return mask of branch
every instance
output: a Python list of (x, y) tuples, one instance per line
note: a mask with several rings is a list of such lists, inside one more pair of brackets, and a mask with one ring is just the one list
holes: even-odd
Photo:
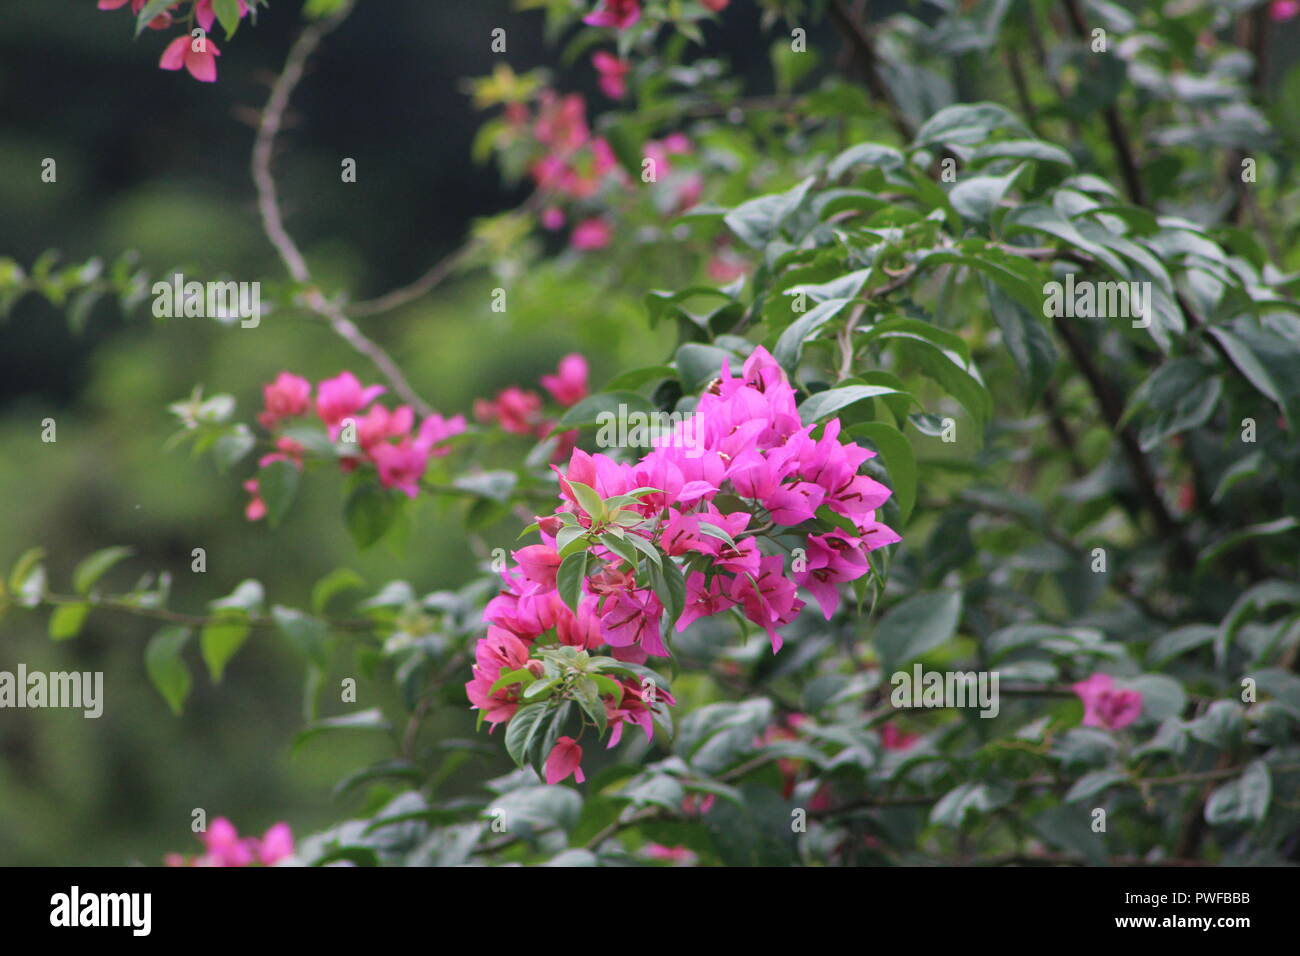
[(267, 103), (260, 116), (251, 159), (251, 173), (257, 192), (259, 213), (267, 236), (291, 276), (296, 282), (308, 286), (303, 298), (307, 307), (328, 322), (333, 331), (370, 360), (392, 386), (395, 392), (422, 416), (429, 416), (433, 410), (413, 389), (395, 362), (380, 346), (368, 338), (348, 319), (339, 305), (329, 300), (312, 284), (313, 277), (300, 249), (285, 227), (271, 165), (276, 137), (282, 127), (290, 97), (302, 78), (306, 63), (322, 42), (352, 11), (354, 3), (348, 0), (336, 13), (307, 27), (291, 47), (283, 68), (273, 84)]

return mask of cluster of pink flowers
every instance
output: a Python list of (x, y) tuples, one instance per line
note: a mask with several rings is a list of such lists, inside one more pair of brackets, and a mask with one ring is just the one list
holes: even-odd
[(1111, 675), (1097, 673), (1083, 681), (1073, 684), (1072, 688), (1082, 701), (1085, 709), (1083, 725), (1117, 730), (1132, 724), (1141, 714), (1143, 701), (1142, 694), (1137, 690), (1115, 688)]
[[(164, 50), (159, 63), (160, 68), (173, 71), (185, 68), (197, 81), (214, 82), (217, 78), (216, 58), (221, 52), (208, 35), (216, 21), (214, 0), (194, 0), (192, 11), (194, 20), (204, 33), (196, 38), (188, 33), (175, 37)], [(175, 9), (183, 4), (178, 0), (149, 21), (148, 27), (156, 31), (170, 28), (182, 15)], [(123, 8), (129, 3), (132, 14), (138, 15), (146, 5), (147, 0), (98, 0), (97, 7), (101, 10), (113, 10)], [(250, 13), (246, 0), (237, 0), (240, 19)]]
[(1300, 13), (1300, 0), (1272, 0), (1269, 8), (1270, 18), (1276, 22), (1284, 22), (1294, 18)]
[[(609, 186), (627, 190), (631, 183), (606, 139), (592, 134), (587, 118), (586, 100), (579, 94), (562, 95), (546, 88), (538, 94), (535, 113), (521, 101), (508, 104), (505, 115), (513, 137), (527, 140), (535, 146), (538, 156), (529, 166), (529, 175), (547, 200), (539, 218), (544, 228), (555, 232), (573, 220), (569, 240), (572, 247), (582, 252), (603, 248), (611, 243), (615, 229), (607, 214), (592, 213), (591, 205), (598, 193)], [(645, 144), (644, 157), (654, 161), (655, 182), (667, 182), (669, 189), (665, 212), (675, 215), (698, 203), (704, 180), (697, 175), (684, 174), (668, 179), (671, 171), (669, 157), (691, 153), (691, 142), (679, 132)], [(626, 94), (626, 77), (631, 64), (602, 51), (593, 56), (603, 90), (614, 99)]]
[(288, 824), (281, 822), (270, 827), (262, 838), (252, 837), (241, 838), (233, 824), (225, 817), (215, 819), (201, 837), (206, 852), (189, 858), (176, 853), (167, 854), (164, 859), (166, 866), (242, 867), (258, 865), (269, 866), (292, 856), (294, 849), (292, 833)]
[[(551, 435), (555, 427), (555, 421), (545, 417), (543, 397), (536, 391), (511, 386), (499, 392), (492, 400), (480, 399), (474, 402), (474, 415), (482, 422), (497, 425), (508, 433), (545, 439)], [(567, 408), (581, 401), (588, 393), (588, 363), (582, 354), (572, 353), (561, 359), (556, 373), (542, 376), (539, 383), (560, 406)], [(572, 430), (558, 435), (557, 461), (567, 457), (577, 440), (577, 432)]]
[[(490, 690), (503, 670), (528, 666), (531, 645), (551, 640), (589, 650), (607, 646), (615, 658), (637, 664), (669, 654), (661, 633), (665, 608), (652, 584), (604, 542), (611, 530), (598, 527), (572, 483), (580, 483), (603, 499), (628, 496), (620, 509), (640, 519), (620, 522), (619, 535), (640, 537), (668, 560), (679, 559), (684, 566), (685, 603), (675, 628), (680, 632), (698, 619), (735, 609), (767, 633), (774, 653), (783, 646), (779, 630), (793, 621), (806, 605), (797, 592), (804, 587), (829, 620), (840, 603), (839, 586), (869, 573), (868, 552), (901, 539), (875, 516), (890, 490), (858, 470), (874, 452), (841, 440), (839, 419), (826, 423), (818, 439), (800, 420), (792, 387), (771, 355), (760, 346), (751, 354), (737, 378), (726, 367), (700, 398), (695, 413), (635, 465), (575, 449), (563, 473), (556, 467), (563, 501), (556, 513), (538, 520), (542, 542), (514, 552), (515, 566), (502, 573), (505, 588), (484, 609), (488, 632), (480, 642), (469, 698), (493, 725), (510, 719), (518, 706), (518, 686)], [(556, 543), (567, 513), (570, 523), (596, 533), (576, 613), (566, 605), (556, 588), (561, 558)], [(757, 539), (798, 529), (805, 546), (787, 572), (787, 556), (761, 552)], [(636, 695), (625, 695), (610, 723), (633, 720), (651, 732), (650, 716)], [(834, 523), (810, 524), (823, 506), (838, 516)], [(724, 511), (718, 503), (739, 497), (745, 506)], [(571, 756), (555, 756), (556, 774), (569, 767)]]
[[(414, 499), (430, 459), (445, 456), (450, 450), (444, 443), (466, 430), (465, 417), (458, 415), (448, 419), (436, 413), (428, 416), (415, 430), (415, 412), (407, 405), (392, 410), (373, 402), (385, 389), (379, 385), (364, 387), (352, 373), (344, 371), (334, 378), (321, 381), (316, 387), (314, 409), (333, 442), (343, 437), (353, 442), (358, 453), (341, 455), (339, 465), (347, 473), (366, 463), (373, 466), (383, 487), (396, 488)], [(273, 382), (263, 387), (264, 409), (258, 416), (259, 424), (273, 433), (285, 421), (307, 415), (312, 409), (312, 385), (307, 379), (282, 371)], [(277, 437), (276, 450), (262, 457), (257, 465), (262, 469), (276, 461), (288, 461), (301, 469), (304, 446), (285, 435)], [(244, 482), (244, 488), (253, 496), (245, 512), (249, 520), (260, 520), (267, 510), (260, 497), (257, 478)]]

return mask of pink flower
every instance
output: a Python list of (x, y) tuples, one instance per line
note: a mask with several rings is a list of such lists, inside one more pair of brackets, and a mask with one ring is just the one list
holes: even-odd
[(659, 628), (663, 607), (655, 593), (648, 588), (618, 590), (604, 599), (600, 605), (602, 637), (613, 648), (637, 646), (647, 653), (656, 656), (668, 657), (668, 652), (662, 641)]
[(204, 82), (215, 82), (217, 78), (216, 59), (220, 52), (215, 43), (209, 38), (192, 38), (188, 34), (175, 37), (164, 50), (159, 63), (161, 69), (175, 71), (183, 67), (197, 80)]
[(294, 849), (293, 839), (291, 829), (287, 823), (281, 822), (270, 827), (258, 845), (257, 850), (258, 861), (265, 865), (273, 865), (281, 860), (292, 856)]
[(792, 622), (805, 603), (797, 597), (795, 584), (783, 575), (784, 558), (779, 555), (762, 557), (760, 572), (756, 575), (737, 576), (732, 582), (730, 596), (741, 605), (746, 618), (767, 631), (774, 654), (781, 649), (783, 642), (776, 628)]
[(255, 854), (255, 842), (240, 838), (234, 825), (227, 818), (221, 817), (214, 820), (202, 837), (207, 852), (200, 861), (200, 865), (220, 867), (237, 867), (248, 866), (253, 862)]
[(647, 858), (685, 865), (691, 865), (696, 861), (697, 855), (687, 847), (682, 846), (670, 847), (654, 843), (646, 845), (644, 852)]
[(598, 83), (603, 93), (612, 100), (620, 100), (627, 94), (626, 78), (632, 67), (630, 62), (604, 51), (598, 51), (593, 54), (592, 61), (598, 75)]
[(1098, 673), (1083, 681), (1073, 684), (1072, 688), (1082, 701), (1085, 709), (1083, 725), (1102, 727), (1113, 730), (1122, 729), (1137, 720), (1142, 711), (1142, 695), (1139, 691), (1116, 689), (1111, 675)]
[[(197, 0), (194, 8), (197, 21), (204, 31), (210, 32), (216, 19), (216, 15), (213, 6), (213, 0)], [(248, 12), (247, 0), (238, 0), (240, 18), (244, 17)]]
[(840, 596), (837, 584), (852, 581), (868, 573), (870, 567), (860, 538), (851, 537), (838, 530), (824, 535), (809, 535), (805, 570), (794, 574), (796, 582), (811, 592), (821, 608), (826, 619), (830, 620), (839, 604)]
[(539, 544), (528, 546), (512, 553), (526, 580), (539, 585), (546, 590), (554, 590), (556, 586), (556, 577), (561, 560), (559, 554), (554, 548)]
[(1270, 5), (1269, 12), (1271, 19), (1276, 22), (1284, 22), (1293, 18), (1300, 14), (1300, 0), (1273, 0)]
[(911, 734), (900, 731), (893, 723), (885, 723), (880, 729), (881, 742), (884, 749), (894, 751), (902, 751), (908, 749), (920, 738), (920, 734)]
[(556, 374), (541, 376), (540, 383), (560, 405), (567, 407), (576, 404), (588, 395), (588, 365), (585, 357), (576, 352), (562, 357)]
[(370, 453), (376, 466), (381, 484), (385, 487), (398, 489), (411, 498), (418, 496), (419, 482), (427, 467), (429, 452), (407, 438), (395, 444), (384, 442), (375, 447)]
[(320, 382), (317, 391), (316, 411), (322, 422), (328, 426), (331, 438), (336, 439), (341, 429), (341, 423), (345, 418), (353, 417), (372, 401), (386, 390), (378, 385), (363, 388), (357, 378), (351, 372), (343, 371), (338, 377)]
[(557, 784), (573, 774), (576, 782), (581, 783), (586, 781), (581, 767), (582, 749), (572, 737), (562, 736), (556, 742), (545, 763), (546, 779), (547, 784)]
[(583, 22), (592, 26), (625, 29), (633, 25), (641, 18), (640, 0), (600, 0), (596, 9), (590, 14), (583, 18)]
[(434, 413), (425, 419), (421, 424), (416, 440), (417, 445), (428, 450), (430, 457), (442, 457), (449, 453), (451, 449), (443, 446), (452, 438), (465, 432), (466, 428), (466, 420), (461, 414), (445, 420), (441, 415)]
[(593, 251), (607, 247), (612, 240), (613, 230), (609, 223), (601, 217), (591, 217), (578, 224), (571, 234), (570, 243), (573, 248), (580, 251)]
[(414, 411), (408, 406), (401, 406), (392, 411), (379, 404), (374, 404), (366, 415), (356, 420), (356, 431), (357, 443), (365, 452), (372, 452), (379, 445), (389, 439), (408, 437), (414, 422)]
[(543, 210), (540, 217), (540, 221), (543, 227), (549, 231), (555, 231), (563, 227), (566, 220), (563, 212), (559, 209), (552, 206)]
[(512, 386), (499, 393), (494, 401), (477, 400), (474, 404), (475, 415), (483, 422), (496, 422), (506, 431), (514, 434), (527, 435), (535, 434), (541, 422), (542, 399), (536, 392), (522, 390), (516, 386)]
[(282, 370), (273, 383), (263, 386), (264, 410), (258, 417), (259, 423), (268, 430), (274, 428), (281, 419), (302, 415), (307, 412), (310, 404), (311, 383), (303, 378)]
[(245, 514), (247, 521), (259, 521), (267, 515), (267, 508), (259, 493), (259, 485), (257, 479), (249, 479), (243, 482), (242, 487), (251, 495), (251, 499), (246, 506)]

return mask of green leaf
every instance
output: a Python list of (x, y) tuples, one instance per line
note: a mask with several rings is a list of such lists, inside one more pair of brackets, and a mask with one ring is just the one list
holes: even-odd
[(1024, 384), (1027, 399), (1036, 399), (1051, 379), (1058, 359), (1058, 354), (1051, 336), (1039, 318), (1009, 296), (986, 275), (981, 275), (981, 280), (995, 320)]
[(888, 674), (925, 653), (947, 642), (955, 633), (961, 616), (962, 604), (961, 591), (951, 590), (916, 595), (905, 600), (894, 607), (880, 619), (875, 628), (874, 642), (881, 659), (882, 672)]
[(331, 599), (342, 591), (364, 588), (366, 584), (365, 580), (355, 571), (349, 568), (338, 568), (319, 580), (313, 588), (311, 601), (313, 610), (319, 615), (324, 614)]
[(359, 486), (351, 493), (345, 505), (345, 523), (357, 547), (363, 550), (373, 545), (387, 533), (400, 513), (401, 503), (395, 494), (371, 482)]
[(393, 729), (392, 724), (385, 719), (380, 708), (371, 708), (363, 711), (315, 721), (299, 733), (295, 738), (293, 745), (295, 750), (307, 741), (321, 734), (337, 730), (360, 730), (376, 732), (388, 732)]
[(1085, 774), (1077, 780), (1064, 797), (1066, 803), (1078, 802), (1088, 799), (1117, 784), (1123, 783), (1128, 780), (1128, 775), (1123, 771), (1112, 769), (1102, 769)]
[(505, 739), (505, 744), (508, 754), (521, 769), (529, 763), (529, 751), (540, 729), (549, 709), (548, 702), (543, 702), (524, 704), (515, 714), (508, 723)]
[(265, 503), (267, 511), (267, 519), (271, 526), (276, 526), (286, 513), (296, 494), (300, 476), (298, 468), (292, 463), (286, 460), (279, 460), (271, 463), (259, 473), (258, 484), (258, 494)]
[(293, 646), (321, 670), (328, 669), (328, 656), (326, 644), (328, 629), (325, 622), (310, 616), (297, 609), (276, 605), (271, 608), (271, 615), (277, 627)]
[(762, 196), (744, 203), (724, 215), (724, 222), (742, 241), (754, 248), (761, 249), (779, 235), (781, 227), (803, 201), (814, 181), (811, 176), (786, 192)]
[(575, 481), (568, 481), (569, 486), (579, 506), (594, 519), (598, 520), (604, 517), (606, 510), (604, 502), (593, 488), (581, 482)]
[(147, 26), (150, 21), (176, 3), (176, 0), (150, 0), (142, 7), (137, 15), (135, 34), (139, 36)]
[(238, 0), (213, 0), (213, 10), (226, 33), (226, 38), (230, 39), (235, 34), (240, 22), (240, 10)]
[(653, 588), (664, 607), (666, 627), (671, 629), (683, 612), (685, 605), (685, 582), (682, 572), (674, 562), (670, 560), (663, 562), (661, 566), (651, 568), (651, 579)]
[(71, 638), (78, 635), (90, 610), (90, 605), (85, 603), (59, 605), (51, 615), (49, 626), (49, 636), (54, 640), (62, 640)]
[(976, 421), (981, 430), (992, 414), (992, 400), (986, 387), (968, 368), (964, 367), (955, 353), (925, 340), (907, 338), (892, 340), (893, 345), (911, 361), (915, 363), (927, 377), (931, 378), (960, 403)]
[(1246, 769), (1241, 776), (1218, 787), (1207, 800), (1205, 806), (1205, 820), (1212, 825), (1237, 823), (1262, 822), (1267, 814), (1272, 794), (1272, 780), (1267, 764), (1262, 760), (1254, 760)]
[(150, 681), (167, 702), (174, 713), (179, 715), (192, 686), (191, 675), (181, 656), (183, 650), (191, 635), (189, 628), (169, 626), (159, 631), (149, 642), (145, 651), (145, 664)]
[(78, 564), (73, 573), (73, 581), (76, 592), (81, 595), (88, 595), (96, 582), (115, 565), (134, 553), (132, 549), (127, 547), (109, 547), (93, 553)]
[(908, 520), (915, 504), (918, 479), (916, 460), (910, 443), (899, 429), (885, 422), (855, 424), (848, 431), (850, 436), (868, 439), (876, 448), (883, 460), (904, 524)]
[(1023, 137), (1030, 133), (1018, 118), (1003, 107), (991, 102), (954, 105), (941, 110), (924, 123), (914, 137), (913, 148), (934, 144), (974, 146), (990, 138), (989, 134), (996, 130), (1008, 129)]
[(931, 811), (930, 823), (959, 829), (968, 813), (987, 813), (1004, 805), (1010, 800), (1011, 790), (1002, 784), (990, 784), (975, 782), (968, 782), (959, 785), (938, 800)]
[(202, 654), (214, 684), (221, 681), (226, 665), (247, 639), (252, 629), (246, 618), (232, 616), (208, 623), (203, 629), (200, 640)]
[(837, 315), (851, 299), (845, 298), (836, 298), (822, 302), (798, 318), (782, 333), (776, 344), (772, 353), (777, 362), (790, 372), (797, 367), (805, 342), (814, 336), (818, 329)]
[(565, 604), (576, 614), (582, 598), (582, 587), (586, 574), (589, 551), (580, 550), (564, 558), (557, 572), (556, 584), (560, 595)]
[(256, 437), (246, 425), (239, 423), (226, 430), (212, 445), (213, 459), (219, 471), (224, 472), (248, 455), (256, 446)]
[(838, 388), (828, 389), (814, 394), (804, 401), (798, 408), (802, 421), (806, 424), (812, 424), (824, 418), (831, 416), (856, 403), (867, 399), (885, 395), (900, 394), (896, 389), (887, 386), (865, 385), (853, 385)]
[(696, 392), (713, 379), (718, 377), (724, 361), (728, 361), (733, 369), (738, 366), (737, 357), (730, 351), (712, 346), (689, 343), (678, 348), (675, 357), (675, 362), (684, 390), (690, 393)]

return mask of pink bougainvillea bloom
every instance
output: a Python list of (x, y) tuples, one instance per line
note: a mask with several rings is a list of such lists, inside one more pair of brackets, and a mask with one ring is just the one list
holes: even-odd
[(632, 67), (630, 62), (604, 51), (596, 51), (592, 57), (592, 62), (598, 74), (598, 83), (603, 93), (612, 100), (621, 100), (627, 93), (626, 78)]
[(246, 506), (245, 515), (248, 521), (258, 521), (266, 516), (267, 510), (265, 503), (261, 498), (259, 492), (259, 487), (257, 479), (250, 479), (243, 482), (242, 487), (251, 495), (251, 499)]
[(560, 555), (554, 548), (543, 545), (531, 545), (512, 553), (525, 578), (547, 590), (553, 590), (556, 586), (557, 571), (561, 562)]
[(255, 853), (254, 842), (240, 838), (234, 825), (226, 818), (220, 817), (212, 821), (202, 838), (207, 852), (201, 863), (208, 866), (225, 867), (237, 867), (248, 866), (253, 862)]
[(385, 391), (384, 387), (377, 385), (364, 388), (356, 377), (350, 372), (344, 371), (337, 377), (320, 382), (317, 390), (316, 411), (323, 423), (328, 426), (331, 438), (336, 439), (341, 429), (343, 419), (354, 417), (372, 401)]
[[(213, 7), (214, 0), (197, 0), (194, 10), (197, 21), (204, 30), (210, 32), (216, 19), (216, 14)], [(239, 16), (244, 17), (250, 11), (245, 0), (238, 0)]]
[(582, 251), (592, 251), (604, 248), (610, 244), (613, 234), (612, 228), (606, 220), (600, 217), (591, 217), (578, 224), (571, 234), (570, 243), (573, 248)]
[(885, 723), (880, 730), (881, 743), (885, 750), (900, 751), (908, 749), (920, 738), (920, 734), (912, 734), (901, 731), (892, 723)]
[(553, 207), (548, 207), (542, 211), (540, 218), (541, 225), (548, 231), (555, 231), (563, 227), (566, 221), (564, 214), (559, 208)]
[(676, 864), (689, 865), (695, 862), (697, 858), (696, 854), (688, 848), (683, 846), (670, 847), (659, 844), (652, 843), (645, 846), (644, 853), (648, 858), (670, 862)]
[(540, 380), (541, 384), (559, 404), (567, 407), (576, 404), (588, 395), (588, 364), (584, 356), (576, 352), (562, 357), (556, 374), (543, 375)]
[(545, 763), (546, 779), (547, 784), (557, 784), (573, 774), (576, 782), (581, 783), (586, 781), (581, 767), (582, 749), (572, 737), (562, 736), (556, 742)]
[(545, 90), (539, 95), (538, 115), (533, 128), (534, 135), (539, 142), (559, 154), (568, 154), (577, 149), (589, 139), (590, 131), (586, 119), (585, 99), (579, 94), (571, 94), (561, 97), (551, 90)]
[(441, 415), (433, 413), (422, 422), (417, 435), (416, 444), (427, 449), (431, 457), (443, 457), (452, 450), (444, 445), (452, 438), (465, 432), (467, 423), (463, 415), (457, 415), (445, 420)]
[(215, 43), (209, 38), (192, 38), (187, 33), (172, 40), (164, 50), (159, 63), (160, 69), (177, 71), (183, 67), (197, 80), (204, 82), (215, 82), (217, 78), (216, 57), (221, 54)]
[(258, 422), (268, 429), (274, 428), (281, 419), (303, 415), (308, 411), (310, 404), (311, 383), (303, 378), (282, 370), (271, 384), (263, 386), (264, 410), (258, 417)]
[(294, 845), (291, 829), (287, 823), (280, 822), (269, 828), (257, 846), (257, 856), (260, 863), (269, 866), (291, 856), (294, 851)]
[(541, 423), (542, 398), (537, 393), (524, 390), (516, 386), (512, 386), (499, 393), (494, 401), (477, 400), (474, 404), (475, 415), (483, 422), (497, 422), (506, 432), (523, 435), (534, 435)]
[(1269, 12), (1271, 19), (1277, 22), (1283, 22), (1295, 18), (1300, 12), (1300, 0), (1274, 0), (1270, 5)]
[(411, 498), (418, 497), (419, 483), (426, 470), (429, 456), (429, 452), (407, 438), (395, 444), (386, 442), (378, 445), (370, 453), (377, 469), (381, 485), (388, 488), (396, 488)]
[(728, 7), (730, 0), (700, 0), (703, 6), (712, 12), (721, 12)]
[(1142, 708), (1142, 695), (1139, 691), (1114, 688), (1113, 678), (1109, 675), (1098, 672), (1084, 681), (1073, 684), (1072, 688), (1082, 701), (1085, 709), (1083, 725), (1102, 727), (1113, 730), (1121, 729), (1133, 723), (1140, 716)]
[(625, 29), (633, 25), (640, 19), (641, 13), (640, 0), (600, 0), (595, 10), (583, 19), (584, 23), (592, 26)]

